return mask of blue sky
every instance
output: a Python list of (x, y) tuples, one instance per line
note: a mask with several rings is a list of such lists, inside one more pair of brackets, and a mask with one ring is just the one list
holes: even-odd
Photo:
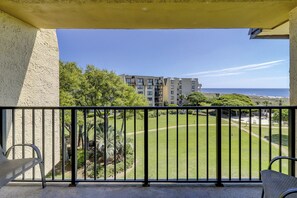
[(289, 84), (289, 40), (250, 40), (248, 34), (248, 29), (237, 29), (211, 30), (206, 30), (57, 30), (60, 52), (60, 60), (65, 61), (75, 62), (83, 68), (88, 64), (96, 65), (98, 68), (111, 70), (119, 74), (153, 75), (158, 76), (181, 77), (198, 77), (204, 88), (288, 88)]

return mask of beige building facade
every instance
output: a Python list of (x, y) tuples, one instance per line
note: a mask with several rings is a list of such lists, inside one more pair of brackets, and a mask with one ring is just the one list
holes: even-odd
[(169, 78), (150, 76), (128, 75), (120, 75), (126, 83), (130, 86), (134, 87), (136, 92), (145, 96), (148, 101), (150, 106), (162, 106), (167, 103), (167, 104), (171, 104), (182, 105), (185, 101), (186, 96), (193, 92), (200, 92), (202, 85), (198, 82), (198, 78)]
[(198, 78), (165, 78), (164, 81), (164, 101), (165, 101), (169, 104), (175, 104), (180, 106), (186, 102), (186, 98), (190, 93), (195, 92), (200, 92), (203, 85), (199, 83)]
[(145, 76), (131, 75), (127, 75), (123, 74), (121, 76), (126, 83), (130, 86), (134, 87), (136, 92), (145, 96), (147, 99), (150, 106), (163, 106), (163, 89), (164, 79), (163, 77)]

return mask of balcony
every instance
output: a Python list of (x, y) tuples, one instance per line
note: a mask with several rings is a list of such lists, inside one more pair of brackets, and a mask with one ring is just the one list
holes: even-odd
[[(158, 184), (163, 185), (145, 191), (152, 193), (156, 190), (161, 193), (181, 193), (187, 189), (194, 189), (191, 185), (207, 185), (209, 189), (201, 193), (214, 193), (224, 191), (211, 186), (229, 186), (225, 192), (243, 193), (251, 188), (252, 193), (261, 194), (261, 178), (259, 171), (268, 167), (268, 163), (273, 157), (282, 155), (294, 157), (295, 145), (294, 139), (295, 129), (295, 107), (256, 107), (4, 107), (0, 108), (4, 117), (2, 124), (2, 146), (18, 143), (33, 143), (39, 147), (44, 157), (48, 183), (67, 183), (73, 185), (87, 183), (122, 183), (122, 187), (107, 186), (107, 189), (124, 189), (128, 194), (131, 183), (140, 184), (146, 186)], [(295, 166), (286, 162), (279, 162), (272, 169), (294, 175)], [(28, 183), (39, 181), (38, 170), (34, 170), (19, 178), (15, 181)], [(14, 150), (12, 158), (34, 156), (29, 150)], [(43, 193), (39, 188), (27, 186), (22, 183), (21, 191), (31, 193), (31, 188), (36, 189), (37, 193)], [(12, 185), (4, 188), (3, 193), (17, 192)], [(44, 191), (56, 191), (51, 189), (61, 189), (61, 185), (57, 187), (51, 186)], [(140, 186), (133, 188), (136, 193), (142, 193)], [(74, 191), (70, 189), (63, 189), (66, 194)], [(96, 190), (99, 194), (104, 192), (105, 188)], [(234, 184), (246, 185), (243, 187), (233, 187)], [(94, 187), (90, 186), (86, 188), (80, 187), (83, 191)], [(189, 184), (184, 190), (181, 184)], [(173, 188), (164, 187), (164, 184), (169, 184)], [(201, 186), (192, 192), (199, 191)]]

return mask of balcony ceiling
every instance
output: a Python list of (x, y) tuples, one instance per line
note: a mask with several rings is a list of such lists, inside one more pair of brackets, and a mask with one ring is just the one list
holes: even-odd
[(119, 29), (146, 29), (169, 28), (252, 28), (273, 29), (288, 21), (288, 12), (297, 6), (297, 0), (0, 0), (0, 9), (7, 13), (36, 27), (41, 28), (89, 28), (108, 29), (112, 28)]

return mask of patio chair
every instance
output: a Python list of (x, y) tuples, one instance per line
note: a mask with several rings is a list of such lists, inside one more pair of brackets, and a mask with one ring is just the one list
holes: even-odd
[[(42, 187), (44, 188), (46, 184), (45, 182), (44, 167), (43, 159), (42, 159), (40, 151), (35, 145), (31, 144), (16, 144), (9, 148), (6, 153), (4, 151), (0, 145), (0, 188), (4, 186), (11, 181), (27, 171), (28, 170), (39, 164), (40, 170), (41, 171)], [(15, 159), (13, 160), (7, 159), (10, 153), (11, 149), (15, 148), (16, 147), (31, 147), (36, 154), (37, 154), (37, 158), (33, 158)]]
[(292, 195), (288, 197), (297, 197), (297, 178), (292, 176), (287, 175), (273, 170), (271, 170), (271, 166), (275, 161), (284, 159), (293, 161), (293, 162), (297, 161), (297, 158), (286, 157), (284, 156), (280, 156), (272, 159), (269, 165), (268, 170), (265, 170), (261, 171), (262, 182), (263, 184), (262, 198), (265, 196), (265, 198), (284, 198), (290, 195)]

